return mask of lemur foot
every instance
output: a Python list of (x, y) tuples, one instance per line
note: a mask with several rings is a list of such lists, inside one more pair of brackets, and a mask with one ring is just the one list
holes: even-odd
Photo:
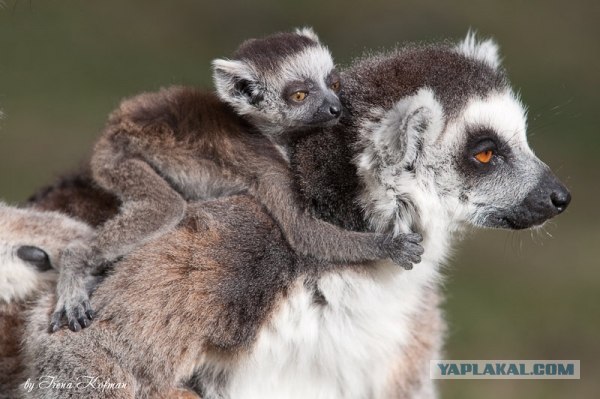
[(402, 234), (388, 241), (384, 244), (389, 257), (392, 261), (407, 270), (413, 269), (413, 264), (419, 263), (421, 260), (421, 256), (424, 252), (423, 248), (420, 244), (423, 239), (421, 235), (417, 233), (412, 233), (408, 234)]
[(80, 296), (74, 296), (64, 303), (59, 302), (54, 310), (50, 324), (50, 333), (58, 331), (63, 324), (63, 319), (66, 318), (70, 330), (75, 332), (82, 331), (80, 330), (87, 327), (91, 324), (94, 317), (94, 311), (87, 295), (87, 293), (80, 293)]
[(55, 309), (51, 319), (49, 331), (54, 332), (61, 328), (64, 324), (65, 319), (68, 326), (72, 331), (77, 332), (90, 325), (94, 316), (94, 312), (90, 303), (89, 297), (93, 283), (97, 278), (90, 275), (92, 269), (89, 262), (94, 260), (94, 250), (87, 246), (79, 243), (75, 243), (67, 248), (63, 253), (61, 257), (61, 267), (56, 288), (57, 301)]

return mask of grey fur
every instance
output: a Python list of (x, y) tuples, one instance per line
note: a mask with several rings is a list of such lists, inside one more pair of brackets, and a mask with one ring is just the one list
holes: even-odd
[[(340, 101), (329, 87), (334, 67), (329, 52), (311, 36), (303, 32), (280, 34), (243, 44), (238, 53), (239, 60), (215, 62), (215, 77), (220, 99), (212, 93), (187, 88), (175, 87), (125, 100), (111, 116), (105, 131), (95, 146), (91, 164), (93, 179), (104, 189), (117, 195), (121, 201), (120, 213), (100, 226), (94, 241), (68, 248), (61, 261), (64, 272), (59, 276), (57, 307), (50, 326), (52, 331), (58, 330), (64, 317), (75, 332), (90, 325), (93, 312), (82, 280), (87, 272), (99, 273), (110, 263), (130, 252), (138, 246), (173, 229), (185, 215), (186, 201), (218, 197), (248, 191), (262, 203), (282, 228), (290, 245), (301, 254), (335, 262), (359, 262), (388, 258), (407, 269), (420, 261), (422, 250), (418, 233), (396, 236), (348, 231), (314, 218), (309, 211), (298, 206), (284, 150), (280, 147), (301, 127), (329, 125), (339, 119), (339, 113), (324, 117)], [(287, 99), (287, 84), (291, 81), (310, 92), (303, 104), (292, 104)], [(267, 48), (275, 49), (269, 56), (267, 65), (262, 53)], [(276, 63), (278, 49), (283, 53)]]

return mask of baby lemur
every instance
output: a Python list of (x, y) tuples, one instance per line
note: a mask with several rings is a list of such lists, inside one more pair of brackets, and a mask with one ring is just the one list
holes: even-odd
[(382, 234), (347, 231), (315, 218), (297, 203), (285, 149), (287, 141), (306, 128), (334, 125), (341, 116), (342, 108), (338, 95), (342, 87), (331, 56), (312, 30), (304, 29), (291, 33), (280, 33), (261, 39), (248, 40), (239, 47), (231, 60), (218, 59), (212, 62), (217, 93), (182, 87), (173, 87), (154, 93), (142, 94), (124, 101), (110, 117), (106, 129), (97, 143), (91, 161), (92, 177), (105, 189), (115, 193), (122, 202), (120, 213), (103, 224), (86, 249), (76, 248), (65, 251), (57, 290), (58, 302), (51, 323), (51, 331), (57, 331), (65, 315), (73, 332), (90, 324), (93, 314), (84, 285), (73, 285), (77, 278), (82, 281), (86, 272), (99, 272), (108, 264), (145, 242), (169, 230), (180, 222), (185, 212), (187, 201), (212, 198), (246, 192), (256, 197), (281, 227), (290, 246), (297, 252), (330, 262), (359, 262), (387, 258), (408, 269), (419, 261), (422, 250), (418, 233), (394, 237)]

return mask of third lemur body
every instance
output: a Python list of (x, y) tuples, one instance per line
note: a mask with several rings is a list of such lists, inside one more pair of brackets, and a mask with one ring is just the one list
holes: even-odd
[(232, 60), (215, 60), (213, 64), (217, 94), (184, 87), (175, 87), (125, 100), (110, 117), (106, 130), (96, 144), (91, 162), (92, 176), (102, 187), (116, 194), (122, 202), (120, 213), (103, 224), (85, 249), (78, 247), (64, 252), (57, 291), (58, 301), (51, 328), (54, 332), (60, 327), (62, 317), (66, 315), (70, 329), (76, 331), (88, 325), (94, 315), (82, 280), (87, 271), (101, 271), (104, 265), (124, 255), (141, 244), (171, 229), (184, 217), (187, 201), (248, 192), (257, 198), (279, 224), (289, 244), (297, 252), (331, 262), (359, 262), (389, 258), (407, 268), (420, 261), (421, 250), (419, 234), (392, 235), (347, 231), (315, 218), (297, 204), (285, 150), (286, 142), (304, 128), (333, 125), (338, 121), (342, 111), (338, 96), (341, 86), (330, 54), (311, 30), (306, 29), (243, 42)]

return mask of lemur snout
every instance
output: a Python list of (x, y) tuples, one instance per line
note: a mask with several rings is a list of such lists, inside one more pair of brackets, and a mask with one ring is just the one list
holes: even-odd
[(571, 200), (571, 195), (569, 191), (565, 187), (561, 185), (560, 187), (551, 193), (550, 198), (552, 203), (557, 209), (558, 213), (562, 213), (566, 209), (569, 204)]
[(336, 120), (340, 117), (342, 112), (342, 108), (340, 100), (335, 96), (325, 98), (315, 114), (314, 118), (314, 122), (323, 123), (329, 121)]
[(553, 173), (549, 172), (544, 177), (541, 182), (538, 193), (540, 197), (539, 201), (547, 207), (549, 213), (561, 214), (567, 207), (571, 200), (571, 195), (568, 189), (558, 179)]

